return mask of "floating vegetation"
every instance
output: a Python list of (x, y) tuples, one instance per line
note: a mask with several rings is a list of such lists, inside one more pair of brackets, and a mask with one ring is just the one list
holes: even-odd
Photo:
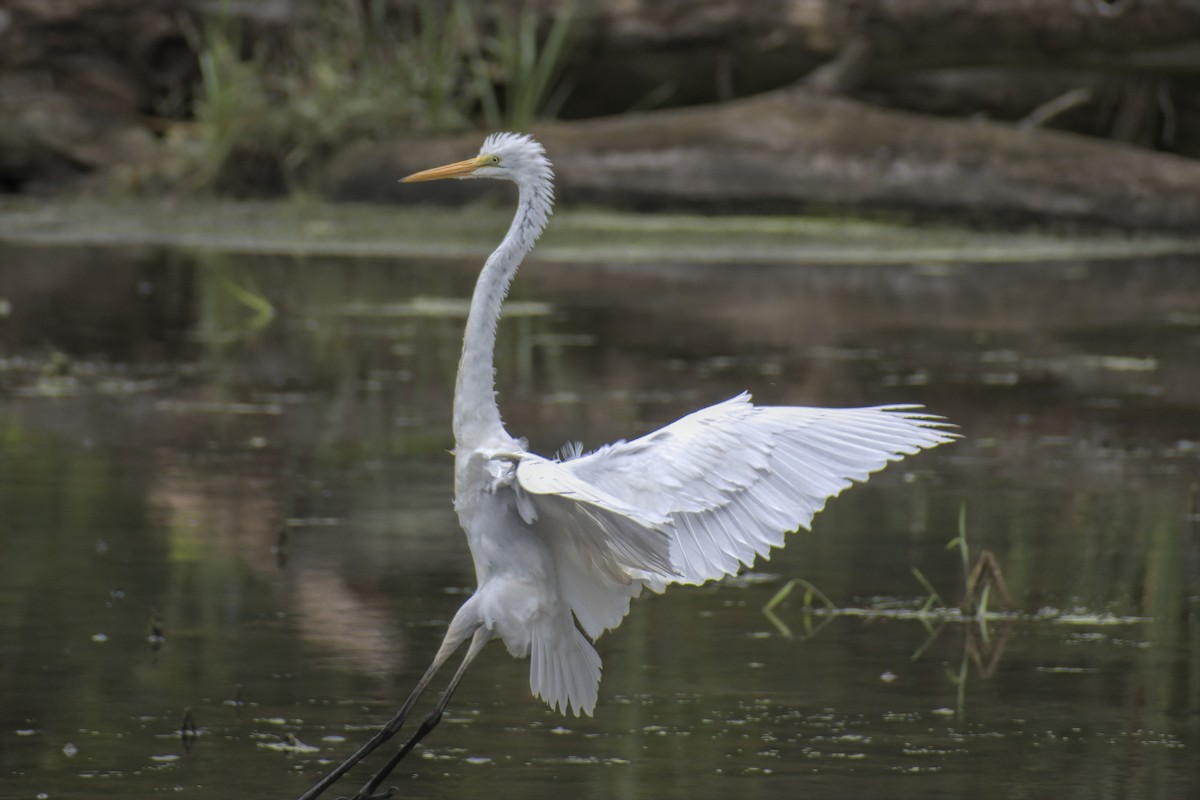
[(156, 405), (156, 410), (180, 413), (206, 413), (228, 415), (262, 415), (277, 416), (283, 413), (283, 406), (278, 403), (258, 403), (172, 400), (161, 400)]
[(282, 740), (256, 742), (256, 746), (261, 748), (278, 752), (307, 754), (312, 753), (319, 752), (320, 748), (315, 746), (309, 745), (303, 742), (293, 733), (287, 733)]
[(19, 397), (69, 398), (87, 394), (122, 396), (154, 392), (177, 385), (192, 369), (186, 365), (164, 364), (141, 365), (134, 373), (128, 365), (101, 360), (73, 358), (57, 350), (52, 350), (42, 356), (0, 356), (0, 387)]
[[(467, 317), (470, 307), (470, 298), (426, 297), (417, 297), (406, 302), (398, 303), (367, 303), (363, 302), (342, 305), (338, 310), (341, 315), (349, 317), (422, 318), (434, 318), (458, 319)], [(532, 301), (506, 301), (503, 312), (504, 317), (539, 317), (549, 315), (553, 309), (548, 303)]]
[[(1200, 240), (1157, 234), (1130, 236), (1099, 232), (1083, 237), (1035, 231), (997, 233), (950, 226), (920, 226), (843, 218), (727, 216), (598, 212), (565, 208), (556, 212), (556, 223), (539, 244), (536, 261), (549, 263), (674, 264), (894, 264), (916, 269), (913, 264), (937, 264), (953, 270), (962, 264), (1103, 261), (1198, 253)], [(169, 203), (135, 199), (99, 202), (86, 198), (58, 201), (48, 207), (45, 200), (4, 197), (0, 199), (0, 241), (35, 245), (168, 245), (200, 252), (235, 252), (243, 256), (257, 254), (464, 258), (486, 257), (511, 217), (503, 209), (477, 206), (454, 211), (349, 203), (334, 204), (190, 199)], [(824, 350), (831, 358), (854, 361), (873, 360), (868, 348)], [(1017, 351), (997, 349), (995, 373), (1007, 372), (1005, 353), (1020, 361)], [(1113, 360), (1114, 356), (1097, 355), (1093, 368), (1112, 373)], [(1047, 352), (1041, 360), (1051, 371), (1070, 364)], [(988, 246), (1002, 237), (1004, 247)]]
[[(983, 619), (989, 622), (1013, 622), (1046, 623), (1073, 626), (1117, 626), (1141, 624), (1150, 621), (1148, 617), (1133, 615), (1120, 615), (1108, 613), (1084, 614), (1043, 609), (1032, 613), (1009, 611), (989, 611), (984, 614), (964, 615), (959, 608), (945, 607), (931, 609), (860, 606), (835, 606), (826, 607), (802, 607), (803, 614), (818, 619), (842, 617), (870, 620), (884, 620), (967, 624), (976, 623)], [(772, 621), (784, 638), (796, 638), (791, 629), (776, 616)]]
[(611, 757), (568, 755), (560, 758), (543, 758), (533, 759), (533, 763), (578, 766), (613, 766), (626, 765), (630, 763), (627, 759), (616, 757)]
[(342, 518), (330, 517), (306, 517), (304, 518), (288, 518), (285, 522), (286, 527), (338, 527), (346, 524), (346, 520)]
[(278, 726), (282, 726), (288, 724), (288, 719), (281, 717), (260, 717), (253, 720), (256, 723)]
[[(988, 641), (988, 623), (1034, 622), (1076, 626), (1103, 626), (1139, 624), (1148, 621), (1148, 617), (1062, 610), (1045, 607), (1031, 613), (1016, 611), (997, 558), (988, 550), (983, 549), (972, 567), (966, 527), (966, 507), (964, 503), (960, 508), (957, 536), (948, 543), (947, 548), (959, 550), (963, 565), (964, 595), (959, 607), (949, 606), (920, 570), (914, 567), (912, 573), (927, 593), (920, 606), (899, 605), (883, 599), (876, 605), (856, 607), (839, 607), (812, 583), (800, 578), (791, 579), (780, 588), (762, 608), (762, 612), (778, 633), (788, 639), (796, 638), (796, 634), (777, 612), (798, 586), (803, 588), (801, 607), (804, 638), (811, 638), (833, 619), (843, 617), (871, 620), (913, 621), (924, 624), (932, 636), (913, 658), (919, 657), (932, 640), (936, 625), (978, 623), (985, 645)], [(990, 608), (993, 586), (1007, 608), (1001, 611)]]

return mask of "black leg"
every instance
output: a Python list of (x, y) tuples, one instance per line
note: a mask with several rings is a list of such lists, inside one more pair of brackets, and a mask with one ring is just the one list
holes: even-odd
[(489, 630), (481, 627), (476, 630), (466, 654), (447, 687), (434, 708), (423, 720), (412, 736), (372, 778), (359, 791), (354, 800), (377, 800), (391, 796), (391, 791), (376, 794), (378, 787), (418, 743), (437, 726), (450, 699), (467, 668), (490, 639), (491, 634)]
[(392, 738), (401, 728), (418, 700), (438, 670), (444, 663), (461, 641), (451, 643), (448, 635), (433, 662), (396, 715), (377, 732), (370, 740), (302, 795), (298, 800), (314, 800), (360, 761), (380, 745)]

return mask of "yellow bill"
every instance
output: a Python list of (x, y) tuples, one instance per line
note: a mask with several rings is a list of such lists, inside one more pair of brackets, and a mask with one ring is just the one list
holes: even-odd
[(402, 179), (402, 182), (412, 182), (427, 181), (451, 178), (459, 178), (469, 176), (478, 168), (489, 162), (484, 156), (477, 157), (422, 171), (412, 174)]

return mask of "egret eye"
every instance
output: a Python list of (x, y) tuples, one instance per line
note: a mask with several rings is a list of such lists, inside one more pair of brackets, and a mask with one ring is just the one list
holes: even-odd
[(489, 163), (494, 166), (498, 166), (501, 161), (500, 157), (497, 155), (492, 155), (489, 159)]

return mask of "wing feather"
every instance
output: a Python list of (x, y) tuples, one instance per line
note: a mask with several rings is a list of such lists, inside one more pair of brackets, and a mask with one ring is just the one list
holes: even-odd
[[(851, 409), (754, 406), (745, 392), (632, 441), (610, 444), (592, 453), (560, 462), (523, 452), (517, 465), (515, 489), (558, 556), (560, 590), (583, 631), (593, 639), (619, 624), (643, 585), (660, 592), (668, 583), (697, 584), (730, 574), (784, 544), (786, 533), (808, 526), (827, 500), (895, 460), (956, 438), (941, 418), (923, 413), (920, 406), (887, 406)], [(564, 680), (547, 663), (541, 676), (549, 696), (579, 696), (580, 692), (563, 690)]]
[[(578, 477), (562, 463), (529, 453), (521, 453), (515, 469), (518, 508), (529, 507), (527, 520), (555, 552), (560, 592), (585, 634), (594, 639), (606, 630), (616, 627), (627, 613), (630, 602), (648, 582), (660, 587), (680, 577), (671, 562), (670, 517), (658, 512), (637, 507)], [(551, 667), (545, 667), (541, 677), (551, 696), (562, 696)], [(582, 707), (590, 713), (590, 704), (584, 703)]]
[(785, 533), (808, 526), (827, 500), (895, 460), (958, 438), (940, 418), (923, 412), (920, 406), (900, 405), (848, 409), (754, 406), (746, 393), (697, 412), (631, 442), (619, 442), (557, 466), (589, 489), (571, 495), (579, 500), (619, 508), (623, 515), (635, 510), (664, 526), (670, 537), (670, 563), (676, 575), (667, 582), (699, 583), (729, 574), (783, 544)]
[(669, 556), (669, 517), (656, 511), (643, 509), (607, 492), (604, 488), (581, 479), (566, 467), (571, 461), (559, 463), (531, 453), (523, 453), (515, 471), (518, 487), (532, 503), (537, 518), (555, 526), (574, 541), (579, 557), (604, 567), (610, 574), (614, 569), (654, 571), (669, 575), (674, 573)]

